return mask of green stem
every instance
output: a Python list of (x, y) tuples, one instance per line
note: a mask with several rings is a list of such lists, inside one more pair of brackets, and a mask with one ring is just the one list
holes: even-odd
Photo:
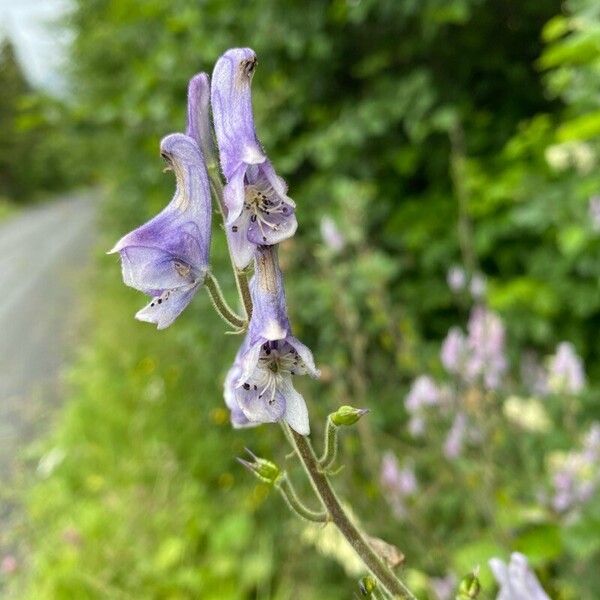
[(210, 297), (212, 304), (219, 315), (231, 326), (238, 329), (244, 329), (247, 325), (247, 321), (235, 313), (228, 304), (223, 295), (222, 291), (216, 278), (209, 272), (208, 272), (205, 279), (205, 287)]
[(416, 600), (416, 598), (406, 586), (380, 558), (374, 550), (368, 543), (364, 535), (348, 517), (341, 505), (327, 477), (322, 472), (309, 441), (303, 436), (290, 429), (295, 449), (316, 492), (329, 513), (329, 517), (357, 553), (365, 565), (381, 584), (393, 597), (408, 600)]
[(250, 320), (252, 313), (252, 302), (247, 276), (244, 271), (238, 271), (236, 268), (235, 273), (238, 290), (245, 311), (247, 315), (248, 320)]
[(322, 470), (326, 472), (334, 464), (337, 457), (338, 443), (337, 435), (338, 433), (338, 427), (333, 422), (330, 415), (327, 420), (324, 441), (324, 452), (319, 460), (319, 464)]
[(326, 511), (314, 511), (305, 506), (299, 498), (295, 490), (286, 473), (284, 473), (278, 481), (276, 485), (284, 499), (292, 511), (302, 518), (315, 523), (326, 523), (328, 520), (328, 515)]

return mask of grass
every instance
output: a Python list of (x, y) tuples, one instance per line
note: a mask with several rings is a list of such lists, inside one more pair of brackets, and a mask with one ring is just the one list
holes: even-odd
[(223, 378), (240, 339), (223, 335), (223, 328), (202, 292), (171, 329), (161, 332), (131, 318), (145, 298), (123, 287), (114, 257), (101, 256), (87, 300), (88, 336), (68, 374), (69, 391), (55, 431), (37, 452), (44, 468), (27, 496), (30, 526), (25, 567), (9, 584), (7, 598), (46, 600), (79, 599), (196, 598), (225, 600), (243, 598), (313, 598), (317, 580), (338, 580), (336, 588), (318, 587), (329, 598), (347, 597), (348, 585), (340, 568), (314, 555), (314, 551), (298, 544), (301, 528), (264, 484), (256, 483), (234, 460), (246, 445), (267, 456), (273, 456), (271, 446), (280, 446), (279, 461), (286, 451), (279, 428), (269, 426), (235, 433), (230, 427), (221, 392)]

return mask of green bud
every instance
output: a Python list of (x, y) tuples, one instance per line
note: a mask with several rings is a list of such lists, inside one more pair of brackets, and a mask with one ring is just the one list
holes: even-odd
[(347, 405), (343, 405), (335, 412), (330, 414), (331, 422), (336, 426), (349, 426), (354, 424), (364, 415), (368, 412), (368, 409), (358, 409)]
[(475, 571), (465, 576), (460, 582), (456, 599), (459, 600), (472, 600), (478, 597), (481, 587), (478, 577), (478, 573), (479, 569), (475, 569)]
[(251, 456), (252, 462), (246, 460), (238, 457), (237, 460), (246, 468), (262, 481), (268, 484), (275, 484), (279, 479), (281, 475), (281, 472), (278, 466), (272, 462), (254, 455), (247, 447), (246, 452)]
[(377, 591), (377, 583), (373, 577), (369, 575), (367, 575), (360, 579), (359, 583), (359, 587), (360, 591), (362, 597), (367, 598), (372, 598), (374, 593)]

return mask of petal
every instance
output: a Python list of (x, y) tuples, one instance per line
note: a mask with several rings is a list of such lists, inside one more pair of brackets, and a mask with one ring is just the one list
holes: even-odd
[(255, 133), (251, 95), (251, 81), (257, 58), (253, 50), (246, 48), (229, 49), (217, 62), (213, 70), (211, 96), (214, 123), (223, 172), (228, 181), (240, 163), (254, 164), (264, 162), (265, 156)]
[(277, 389), (272, 399), (261, 395), (262, 390), (258, 386), (246, 384), (249, 388), (240, 387), (236, 388), (236, 398), (239, 405), (244, 414), (249, 421), (255, 423), (267, 423), (280, 421), (283, 416), (285, 408), (285, 401), (281, 393)]
[(279, 197), (292, 208), (295, 208), (296, 204), (287, 194), (287, 185), (284, 179), (277, 175), (273, 167), (271, 162), (267, 159), (260, 165), (259, 169)]
[(245, 187), (244, 180), (246, 173), (246, 166), (242, 165), (234, 172), (226, 185), (224, 186), (223, 195), (224, 202), (227, 209), (227, 214), (226, 223), (230, 225), (239, 218), (243, 210), (245, 197)]
[(129, 286), (151, 295), (156, 295), (157, 291), (162, 292), (163, 290), (189, 286), (203, 279), (204, 273), (197, 272), (188, 264), (159, 249), (133, 246), (123, 249), (120, 253), (122, 265), (122, 270), (124, 283)]
[(500, 588), (509, 587), (508, 569), (506, 564), (501, 559), (493, 558), (488, 561), (491, 570)]
[(238, 219), (231, 225), (226, 225), (226, 230), (233, 260), (237, 269), (243, 269), (248, 266), (256, 250), (256, 246), (248, 241), (248, 230), (250, 222), (250, 213), (244, 209)]
[(253, 343), (248, 348), (240, 357), (240, 376), (235, 384), (236, 388), (240, 386), (251, 378), (257, 367), (259, 358), (260, 356), (261, 348), (265, 340), (261, 338), (257, 340), (252, 340)]
[(229, 371), (225, 379), (224, 386), (224, 399), (227, 406), (230, 411), (230, 419), (231, 423), (234, 428), (243, 428), (256, 426), (258, 424), (250, 422), (241, 409), (236, 399), (235, 384), (239, 377), (241, 369), (236, 361)]
[(198, 289), (198, 285), (190, 287), (177, 289), (165, 292), (159, 296), (152, 299), (151, 302), (138, 312), (135, 316), (137, 320), (156, 324), (159, 330), (164, 329), (173, 323), (190, 302)]
[(295, 233), (297, 228), (297, 220), (295, 214), (290, 210), (290, 214), (286, 215), (280, 214), (270, 214), (265, 217), (272, 226), (262, 222), (258, 219), (251, 221), (248, 231), (248, 240), (255, 244), (274, 245), (292, 237)]
[(320, 377), (320, 371), (316, 368), (313, 355), (309, 348), (293, 336), (288, 336), (286, 340), (297, 352), (304, 364), (304, 366), (311, 377), (316, 378)]
[(304, 399), (294, 388), (290, 377), (286, 377), (282, 379), (280, 388), (281, 393), (285, 400), (285, 411), (283, 417), (290, 427), (300, 434), (305, 436), (309, 435), (310, 431), (308, 412)]
[(250, 283), (250, 287), (253, 303), (253, 313), (249, 329), (249, 334), (252, 339), (277, 340), (286, 338), (290, 331), (290, 326), (287, 313), (282, 274), (278, 263), (276, 247), (257, 246), (255, 254), (255, 274)]
[(210, 116), (210, 83), (208, 73), (198, 73), (189, 81), (188, 90), (188, 113), (186, 134), (195, 140), (203, 155), (206, 161), (216, 164), (216, 158), (211, 129)]

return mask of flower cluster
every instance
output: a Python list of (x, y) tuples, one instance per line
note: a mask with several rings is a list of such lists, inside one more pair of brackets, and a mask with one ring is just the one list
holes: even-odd
[[(292, 335), (287, 314), (283, 281), (277, 258), (277, 244), (293, 236), (297, 227), (294, 202), (287, 194), (287, 185), (276, 173), (256, 135), (252, 110), (251, 81), (258, 62), (254, 51), (248, 48), (229, 49), (217, 62), (211, 78), (203, 72), (191, 78), (188, 89), (188, 119), (186, 134), (174, 133), (161, 141), (161, 154), (175, 174), (176, 190), (172, 200), (160, 214), (122, 238), (111, 251), (120, 254), (124, 283), (151, 297), (149, 304), (137, 313), (137, 319), (155, 323), (160, 330), (171, 325), (189, 303), (208, 277), (211, 230), (211, 177), (220, 178), (212, 171), (218, 161), (226, 182), (219, 207), (223, 213), (228, 244), (235, 267), (240, 271), (254, 262), (254, 275), (250, 283), (250, 293), (253, 305), (245, 339), (226, 378), (224, 394), (235, 428), (283, 420), (299, 433), (309, 434), (308, 412), (302, 396), (293, 388), (292, 377), (304, 374), (319, 376), (310, 350)], [(218, 151), (213, 147), (213, 125)]]
[(488, 389), (497, 389), (507, 368), (507, 362), (505, 354), (505, 332), (503, 323), (499, 316), (490, 310), (481, 306), (475, 306), (471, 312), (467, 328), (467, 336), (457, 326), (450, 329), (442, 345), (440, 356), (443, 366), (450, 374), (458, 376), (468, 383), (475, 383), (479, 381)]
[(389, 503), (396, 518), (401, 519), (405, 519), (407, 512), (406, 501), (417, 493), (418, 489), (418, 484), (414, 471), (411, 466), (405, 466), (401, 467), (395, 455), (390, 452), (386, 452), (382, 459), (380, 474), (380, 484), (385, 496)]
[(583, 364), (580, 358), (577, 354), (573, 345), (568, 342), (561, 342), (557, 347), (555, 354), (550, 358), (548, 370), (547, 387), (549, 391), (559, 394), (577, 394), (581, 392), (585, 386), (585, 377)]
[(553, 454), (550, 459), (550, 466), (552, 473), (553, 495), (551, 501), (552, 507), (559, 512), (566, 512), (589, 501), (600, 485), (600, 470), (598, 466), (600, 462), (600, 423), (594, 423), (584, 438), (581, 450), (574, 450), (565, 454)]

